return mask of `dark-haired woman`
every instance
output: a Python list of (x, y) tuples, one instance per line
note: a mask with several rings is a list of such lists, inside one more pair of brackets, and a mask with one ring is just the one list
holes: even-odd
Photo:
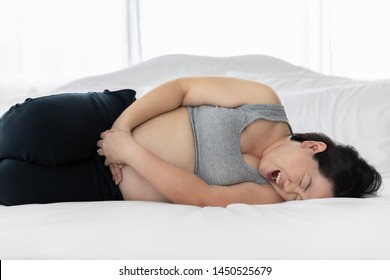
[(30, 100), (5, 114), (0, 121), (0, 202), (6, 205), (68, 201), (108, 200), (115, 199), (159, 201), (202, 206), (225, 206), (232, 203), (265, 204), (293, 200), (342, 196), (360, 197), (378, 190), (382, 181), (379, 173), (369, 165), (350, 147), (337, 145), (323, 134), (292, 134), (284, 109), (274, 91), (264, 84), (238, 79), (218, 77), (192, 77), (169, 81), (157, 87), (135, 102), (133, 92), (126, 91), (53, 96)]

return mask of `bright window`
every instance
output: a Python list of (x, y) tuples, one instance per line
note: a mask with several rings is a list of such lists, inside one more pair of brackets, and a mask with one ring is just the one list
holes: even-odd
[(293, 1), (277, 0), (273, 1), (263, 0), (242, 0), (238, 1), (224, 0), (199, 0), (193, 1), (171, 0), (158, 1), (154, 0), (139, 0), (140, 10), (140, 20), (141, 40), (143, 60), (163, 54), (182, 53), (215, 56), (226, 56), (248, 54), (269, 54), (300, 63), (302, 54), (306, 48), (306, 42), (301, 40), (306, 31), (305, 24), (307, 22), (306, 9), (301, 9), (306, 0)]
[(319, 72), (361, 79), (372, 79), (389, 78), (390, 68), (390, 38), (387, 34), (390, 18), (387, 14), (388, 8), (385, 0), (342, 1), (330, 0), (141, 0), (71, 0), (63, 1), (41, 0), (1, 0), (0, 5), (0, 95), (28, 95), (55, 87), (72, 79), (115, 71), (136, 62), (167, 54), (180, 53), (213, 56), (226, 56), (252, 54), (262, 54), (274, 56)]
[(116, 70), (127, 66), (126, 23), (126, 6), (123, 0), (114, 1), (108, 0), (70, 0), (62, 1), (40, 0), (7, 0), (0, 3), (0, 32), (1, 36), (0, 55), (0, 86), (2, 92), (19, 94), (23, 91), (25, 95), (53, 87), (70, 80), (90, 75), (100, 74)]
[(344, 76), (360, 79), (379, 79), (390, 78), (390, 38), (387, 34), (390, 21), (388, 5), (386, 0), (341, 1), (336, 0), (194, 0), (139, 0), (139, 17), (142, 59), (147, 59), (164, 54), (181, 53), (216, 56), (224, 56), (250, 54), (263, 54), (275, 56), (322, 73)]

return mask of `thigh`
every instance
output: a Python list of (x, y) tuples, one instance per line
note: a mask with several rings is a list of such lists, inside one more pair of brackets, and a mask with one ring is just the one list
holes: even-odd
[(59, 167), (49, 167), (27, 163), (23, 161), (7, 159), (0, 159), (0, 204), (5, 205), (15, 205), (37, 203), (50, 203), (59, 202), (82, 201), (118, 200), (123, 199), (118, 188), (113, 182), (108, 168), (104, 167), (103, 158), (96, 156), (80, 162), (63, 165)]
[(135, 100), (135, 92), (131, 90), (123, 90), (114, 92), (106, 91), (99, 93), (74, 93), (60, 94), (26, 100), (23, 104), (17, 104), (0, 118), (0, 158), (16, 159), (47, 166), (56, 166), (88, 158), (96, 152), (96, 143), (101, 132), (109, 128), (122, 111)]

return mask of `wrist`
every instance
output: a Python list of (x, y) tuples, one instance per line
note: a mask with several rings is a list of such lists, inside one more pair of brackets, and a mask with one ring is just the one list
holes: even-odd
[(126, 123), (120, 122), (114, 122), (114, 123), (111, 128), (111, 129), (123, 131), (127, 133), (131, 132), (132, 128), (132, 126)]
[(133, 138), (131, 134), (129, 134), (128, 141), (126, 147), (123, 151), (125, 164), (132, 166), (136, 164), (143, 158), (144, 148), (141, 144), (140, 144)]

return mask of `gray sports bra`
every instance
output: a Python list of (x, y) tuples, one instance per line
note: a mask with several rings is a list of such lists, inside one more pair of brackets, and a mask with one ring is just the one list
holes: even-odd
[(230, 185), (245, 182), (256, 182), (260, 184), (268, 184), (267, 180), (259, 174), (257, 170), (246, 164), (241, 153), (240, 144), (240, 137), (243, 130), (250, 124), (259, 119), (283, 122), (289, 123), (283, 106), (275, 104), (249, 104), (233, 108), (229, 108), (209, 106), (188, 107), (194, 137), (196, 158), (195, 169), (195, 173), (207, 183), (211, 185)]

